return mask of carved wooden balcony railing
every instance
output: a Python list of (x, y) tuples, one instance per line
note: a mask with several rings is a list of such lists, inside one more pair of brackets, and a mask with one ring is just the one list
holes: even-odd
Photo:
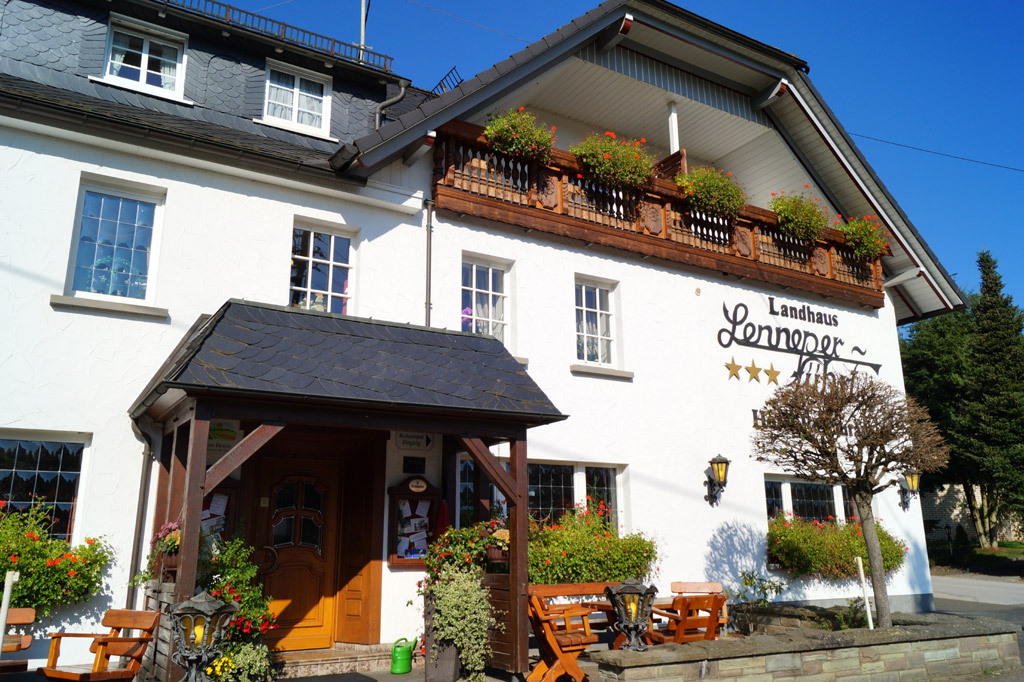
[[(488, 149), (480, 127), (463, 122), (452, 122), (441, 128), (435, 145), (434, 196), (437, 208), (489, 219), (666, 260), (799, 289), (878, 308), (883, 305), (880, 261), (856, 257), (840, 231), (828, 229), (821, 240), (810, 242), (787, 237), (778, 230), (775, 212), (746, 205), (733, 223), (690, 211), (685, 197), (673, 181), (657, 177), (639, 196), (584, 181), (575, 156), (563, 150), (553, 150), (549, 164), (540, 164), (495, 153)], [(672, 177), (665, 160), (659, 166), (660, 174)]]

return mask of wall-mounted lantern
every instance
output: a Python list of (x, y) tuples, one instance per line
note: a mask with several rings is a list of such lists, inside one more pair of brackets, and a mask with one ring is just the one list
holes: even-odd
[(905, 471), (905, 486), (900, 486), (900, 507), (906, 511), (910, 506), (910, 500), (918, 495), (919, 491), (919, 486), (920, 472), (912, 468)]
[(711, 472), (704, 483), (709, 492), (703, 497), (712, 506), (718, 503), (721, 494), (726, 486), (730, 461), (721, 455), (718, 455), (709, 461)]

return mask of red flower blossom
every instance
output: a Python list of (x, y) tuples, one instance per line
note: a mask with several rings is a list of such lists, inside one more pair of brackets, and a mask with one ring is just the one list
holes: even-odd
[(610, 159), (610, 154), (606, 153), (604, 155), (605, 160), (606, 159)]
[(10, 555), (9, 559), (11, 563), (17, 563), (18, 559), (18, 557), (17, 556), (12, 554), (13, 555)]
[(616, 139), (616, 135), (614, 132), (610, 131), (606, 131), (605, 134), (605, 135), (611, 137), (612, 139)]
[(76, 571), (72, 569), (68, 571), (68, 575), (72, 577), (73, 577), (76, 575)]
[(518, 110), (520, 112), (524, 111), (524, 108), (526, 107), (520, 106)]
[(640, 140), (640, 142), (645, 144), (646, 143), (646, 139), (642, 137)]
[(86, 542), (87, 545), (93, 545), (95, 541), (95, 539), (91, 538), (86, 538), (85, 542)]

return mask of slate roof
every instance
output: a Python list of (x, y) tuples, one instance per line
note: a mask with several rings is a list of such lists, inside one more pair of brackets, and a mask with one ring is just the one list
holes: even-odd
[(197, 326), (155, 377), (131, 410), (134, 415), (166, 388), (180, 388), (193, 395), (206, 392), (269, 396), (396, 408), (422, 408), (519, 418), (533, 424), (554, 422), (565, 418), (499, 340), (476, 335), (320, 313), (230, 299), (216, 314)]

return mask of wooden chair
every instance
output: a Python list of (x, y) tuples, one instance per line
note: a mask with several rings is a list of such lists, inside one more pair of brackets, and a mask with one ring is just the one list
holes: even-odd
[(674, 596), (671, 609), (653, 609), (653, 613), (667, 620), (666, 627), (651, 631), (649, 636), (652, 643), (682, 643), (701, 640), (713, 640), (718, 638), (719, 618), (721, 609), (725, 602), (725, 595), (706, 595)]
[[(670, 588), (674, 595), (679, 596), (713, 594), (723, 594), (723, 587), (721, 582), (687, 582), (677, 581), (670, 584)], [(719, 632), (728, 624), (728, 617), (727, 604), (723, 604), (719, 620)]]
[(587, 583), (583, 584), (528, 585), (529, 613), (531, 625), (540, 650), (541, 659), (527, 677), (527, 682), (555, 682), (563, 675), (570, 675), (575, 682), (582, 682), (588, 678), (577, 663), (578, 657), (591, 645), (599, 641), (599, 636), (593, 633), (589, 620), (592, 609), (576, 604), (550, 604), (548, 599), (564, 596), (592, 596), (602, 594), (607, 583)]
[[(138, 672), (147, 646), (153, 639), (160, 616), (158, 612), (110, 609), (103, 617), (102, 626), (111, 628), (109, 634), (52, 633), (50, 650), (46, 667), (37, 669), (38, 674), (52, 680), (73, 680), (81, 682), (95, 682), (109, 680), (131, 680)], [(96, 655), (93, 664), (56, 666), (60, 651), (61, 639), (69, 637), (81, 638), (86, 637), (94, 639), (89, 650)], [(113, 669), (108, 666), (113, 655), (126, 659), (125, 668)], [(131, 637), (121, 636), (122, 630), (140, 630), (139, 636)]]
[[(29, 648), (33, 639), (31, 635), (23, 635), (3, 633), (2, 648), (2, 653), (11, 653), (23, 651)], [(7, 615), (7, 626), (22, 626), (31, 625), (35, 619), (35, 609), (29, 608), (10, 608)], [(27, 660), (9, 659), (0, 660), (0, 673), (23, 672), (27, 670)]]

